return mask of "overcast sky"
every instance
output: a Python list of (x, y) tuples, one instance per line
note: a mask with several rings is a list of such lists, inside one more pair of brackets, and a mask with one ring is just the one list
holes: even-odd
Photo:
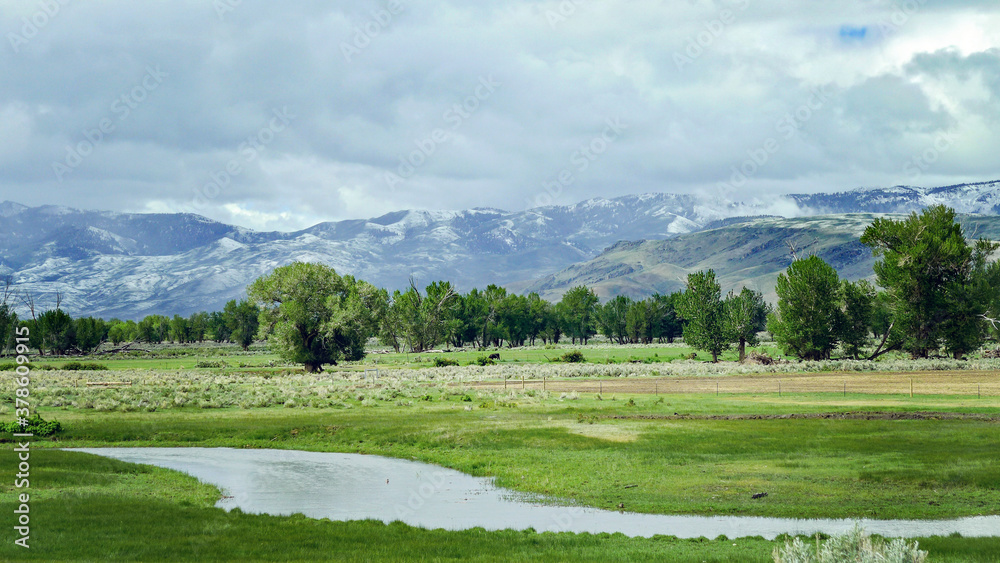
[(418, 1), (366, 2), (231, 0), (116, 1), (0, 0), (0, 200), (126, 211), (188, 211), (257, 229), (289, 230), (328, 220), (369, 217), (404, 208), (455, 209), (482, 206), (513, 210), (642, 192), (703, 193), (713, 198), (752, 199), (779, 193), (844, 190), (861, 186), (938, 185), (1000, 178), (1000, 5), (994, 0), (845, 0), (841, 1), (709, 0)]

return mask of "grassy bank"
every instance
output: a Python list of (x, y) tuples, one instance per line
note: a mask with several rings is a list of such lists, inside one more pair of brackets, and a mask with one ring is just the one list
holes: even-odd
[[(479, 476), (495, 476), (501, 486), (575, 500), (594, 507), (612, 508), (621, 503), (636, 512), (814, 517), (939, 518), (996, 513), (1000, 502), (1000, 470), (994, 461), (1000, 442), (995, 406), (989, 401), (929, 396), (905, 405), (897, 398), (867, 401), (867, 407), (858, 410), (858, 399), (803, 396), (781, 398), (629, 395), (621, 397), (567, 399), (486, 395), (474, 397), (457, 391), (436, 394), (415, 402), (375, 401), (338, 409), (271, 408), (246, 410), (181, 408), (149, 413), (106, 413), (70, 410), (47, 412), (67, 425), (55, 446), (223, 446), (373, 453), (431, 462)], [(752, 500), (751, 493), (768, 491), (766, 499)], [(791, 414), (811, 413), (809, 418), (783, 418)], [(916, 416), (900, 415), (911, 411), (933, 412)]]
[[(777, 543), (758, 538), (686, 540), (663, 536), (647, 539), (605, 534), (540, 533), (515, 531), (488, 532), (481, 529), (455, 532), (419, 529), (396, 523), (387, 525), (374, 521), (346, 522), (311, 520), (300, 516), (282, 517), (228, 513), (212, 507), (217, 492), (185, 475), (147, 466), (139, 466), (74, 452), (40, 451), (33, 454), (30, 551), (6, 542), (0, 544), (0, 559), (8, 561), (52, 560), (239, 561), (255, 560), (428, 561), (662, 561), (680, 562), (729, 561), (766, 562)], [(935, 561), (994, 561), (1000, 542), (997, 538), (971, 539), (953, 537), (920, 539), (921, 547), (930, 549)], [(0, 456), (0, 471), (14, 472), (13, 455)], [(0, 511), (9, 514), (14, 510), (7, 490), (0, 505)]]

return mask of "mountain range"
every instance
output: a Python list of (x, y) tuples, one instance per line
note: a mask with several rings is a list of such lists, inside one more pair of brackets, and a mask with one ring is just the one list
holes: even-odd
[[(79, 210), (58, 206), (29, 207), (12, 202), (0, 203), (0, 274), (12, 277), (18, 291), (31, 293), (41, 308), (53, 307), (58, 293), (62, 307), (72, 314), (135, 319), (150, 313), (179, 314), (218, 309), (228, 300), (243, 295), (247, 284), (276, 267), (297, 260), (325, 262), (338, 270), (391, 289), (405, 287), (412, 276), (421, 285), (440, 279), (450, 280), (462, 290), (498, 283), (515, 291), (536, 290), (553, 300), (576, 281), (593, 283), (604, 297), (624, 292), (637, 296), (679, 285), (653, 280), (655, 267), (668, 280), (680, 279), (686, 271), (724, 258), (732, 264), (726, 271), (726, 283), (745, 281), (766, 285), (767, 269), (787, 264), (788, 248), (783, 238), (792, 237), (803, 250), (808, 246), (792, 232), (838, 252), (865, 254), (855, 244), (859, 226), (872, 217), (803, 219), (818, 215), (907, 212), (942, 202), (965, 214), (1000, 215), (1000, 181), (933, 187), (862, 188), (843, 192), (778, 196), (769, 201), (730, 202), (707, 196), (658, 193), (591, 199), (573, 205), (544, 207), (512, 212), (487, 208), (453, 211), (400, 210), (377, 218), (326, 222), (296, 232), (259, 232), (190, 214), (140, 214)], [(846, 261), (841, 265), (860, 277), (870, 274), (870, 264)], [(628, 253), (643, 256), (640, 269)]]

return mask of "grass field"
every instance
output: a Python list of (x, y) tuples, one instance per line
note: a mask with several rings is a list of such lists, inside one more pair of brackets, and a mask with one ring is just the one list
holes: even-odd
[[(147, 360), (191, 363), (224, 360), (233, 367), (159, 369), (120, 365), (107, 372), (35, 371), (32, 393), (44, 418), (61, 420), (66, 429), (54, 439), (34, 442), (33, 522), (37, 522), (38, 559), (243, 559), (266, 538), (267, 551), (252, 553), (255, 559), (315, 559), (334, 552), (342, 559), (598, 560), (767, 561), (776, 543), (758, 539), (723, 540), (633, 539), (617, 536), (470, 531), (429, 531), (374, 522), (343, 523), (228, 513), (212, 507), (219, 493), (179, 474), (45, 449), (60, 446), (226, 446), (371, 453), (431, 462), (480, 476), (495, 476), (499, 485), (603, 508), (625, 507), (635, 512), (815, 517), (938, 518), (1000, 513), (1000, 473), (995, 460), (1000, 447), (1000, 395), (970, 395), (969, 385), (996, 382), (996, 373), (986, 370), (878, 373), (860, 372), (652, 377), (646, 371), (592, 380), (576, 375), (501, 388), (509, 366), (390, 370), (375, 382), (356, 372), (307, 374), (274, 364), (273, 356), (224, 349), (211, 354), (154, 358)], [(998, 539), (928, 538), (920, 541), (936, 561), (996, 561)], [(134, 379), (128, 388), (87, 387), (86, 380)], [(879, 394), (877, 385), (912, 380), (917, 392), (911, 399), (907, 387)], [(0, 495), (0, 510), (13, 509), (13, 487), (8, 482)], [(13, 472), (14, 456), (7, 445), (0, 466)], [(9, 413), (12, 387), (4, 381), (0, 394)], [(25, 557), (5, 545), (0, 558)], [(773, 388), (780, 379), (787, 386), (780, 396)], [(749, 498), (756, 491), (768, 491), (766, 499)], [(380, 538), (381, 551), (369, 544), (372, 536)], [(716, 396), (714, 383), (731, 390)]]

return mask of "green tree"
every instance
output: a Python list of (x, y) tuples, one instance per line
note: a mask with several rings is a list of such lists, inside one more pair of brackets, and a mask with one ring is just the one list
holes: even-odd
[(739, 358), (740, 363), (745, 360), (746, 345), (754, 346), (758, 345), (758, 333), (766, 329), (767, 316), (770, 311), (770, 307), (765, 301), (761, 292), (744, 287), (738, 295), (731, 291), (724, 302), (724, 310), (728, 330), (738, 344)]
[(836, 346), (840, 320), (839, 294), (840, 282), (836, 270), (816, 255), (793, 262), (784, 273), (778, 275), (776, 289), (778, 299), (777, 310), (768, 317), (768, 329), (786, 353), (807, 360), (828, 359)]
[(102, 319), (91, 317), (81, 317), (74, 321), (75, 327), (76, 345), (83, 353), (90, 353), (97, 349), (108, 337), (109, 327)]
[(841, 287), (841, 298), (842, 310), (841, 321), (839, 326), (838, 337), (845, 354), (857, 360), (869, 343), (872, 326), (876, 293), (875, 289), (866, 279), (855, 282), (844, 280)]
[(602, 306), (598, 307), (598, 323), (602, 334), (611, 341), (620, 344), (624, 344), (628, 338), (628, 313), (633, 304), (633, 300), (622, 294), (611, 299)]
[(208, 327), (209, 313), (202, 311), (204, 312), (193, 313), (188, 319), (188, 335), (191, 342), (204, 342)]
[(221, 343), (230, 341), (230, 330), (227, 325), (225, 316), (222, 311), (214, 311), (208, 314), (207, 326), (207, 330), (212, 336), (213, 341)]
[(75, 326), (72, 318), (66, 313), (60, 309), (46, 311), (39, 315), (37, 325), (42, 337), (42, 347), (55, 354), (65, 354), (76, 346)]
[(727, 318), (726, 312), (721, 297), (721, 288), (716, 279), (714, 271), (710, 270), (688, 274), (687, 287), (678, 302), (678, 312), (687, 322), (683, 330), (684, 342), (697, 349), (706, 351), (712, 354), (713, 362), (717, 362), (720, 354), (731, 346), (735, 339)]
[(145, 317), (137, 324), (138, 334), (138, 339), (148, 343), (160, 343), (168, 338), (170, 326), (170, 319), (162, 315), (152, 314)]
[(241, 346), (242, 350), (248, 350), (256, 337), (259, 329), (259, 321), (260, 309), (254, 302), (244, 299), (239, 301), (231, 300), (224, 305), (223, 316), (231, 339)]
[(113, 344), (118, 345), (124, 342), (131, 342), (137, 340), (139, 335), (138, 324), (131, 320), (126, 321), (121, 321), (113, 322), (108, 329), (108, 338)]
[(185, 343), (189, 341), (189, 328), (187, 319), (178, 315), (174, 315), (174, 317), (170, 320), (168, 334), (170, 340), (177, 343)]
[(563, 312), (565, 316), (565, 333), (572, 338), (574, 345), (578, 339), (584, 344), (595, 334), (595, 319), (599, 300), (594, 291), (584, 286), (576, 286), (568, 291), (559, 302), (563, 304)]
[(864, 231), (860, 241), (872, 249), (874, 256), (882, 258), (874, 266), (878, 286), (884, 287), (895, 306), (895, 319), (905, 336), (903, 348), (916, 358), (923, 358), (938, 350), (943, 341), (954, 355), (959, 356), (975, 343), (985, 331), (985, 312), (988, 305), (977, 301), (978, 294), (973, 277), (977, 269), (985, 269), (987, 258), (998, 245), (983, 238), (970, 245), (960, 225), (955, 222), (955, 211), (939, 204), (901, 220), (878, 218)]
[(14, 308), (4, 300), (0, 305), (0, 354), (6, 353), (12, 346), (14, 342), (15, 331), (18, 326), (18, 317)]
[(655, 303), (653, 299), (645, 299), (647, 300), (634, 301), (630, 306), (626, 314), (626, 324), (625, 329), (627, 336), (627, 340), (634, 342), (641, 342), (645, 344), (651, 343), (653, 338), (654, 324), (653, 319), (654, 315)]
[(248, 287), (248, 297), (261, 308), (260, 322), (269, 342), (283, 358), (303, 364), (307, 372), (321, 371), (324, 364), (336, 364), (340, 361), (356, 361), (364, 357), (366, 340), (374, 333), (377, 290), (372, 285), (348, 275), (340, 276), (332, 268), (319, 264), (298, 262), (275, 269), (270, 275), (259, 278)]

